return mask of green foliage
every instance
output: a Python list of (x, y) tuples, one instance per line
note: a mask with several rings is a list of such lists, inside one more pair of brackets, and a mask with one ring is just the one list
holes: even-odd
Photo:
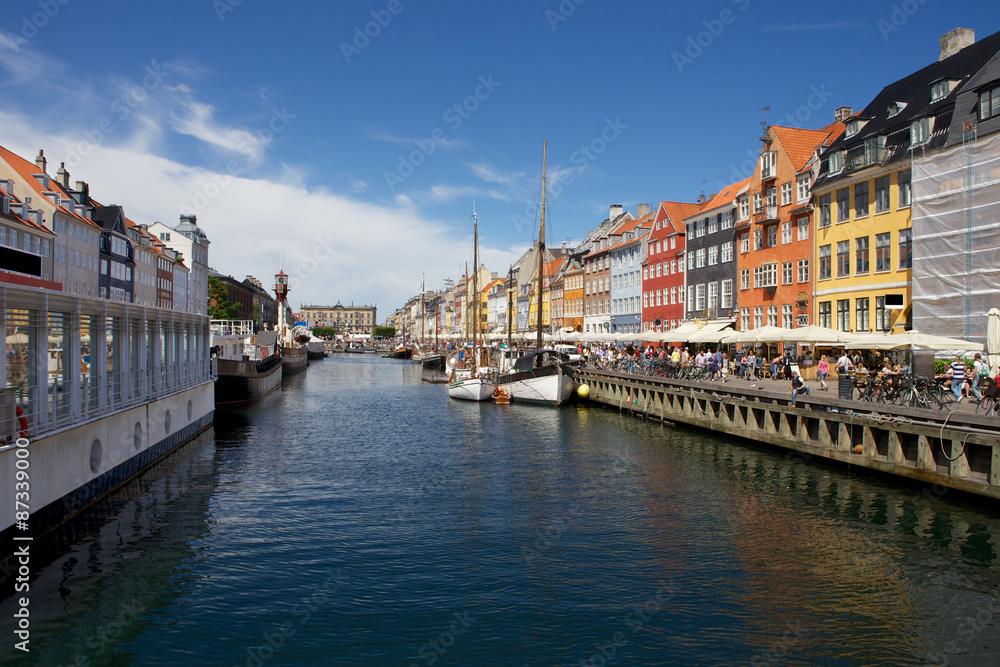
[(336, 335), (336, 329), (333, 327), (329, 327), (322, 326), (318, 327), (314, 327), (312, 330), (313, 335), (317, 337), (326, 337), (331, 336), (331, 337)]
[(377, 326), (373, 328), (373, 336), (377, 338), (391, 338), (395, 336), (396, 332), (395, 327), (383, 327)]
[[(934, 369), (935, 375), (942, 375), (946, 373), (949, 365), (954, 360), (950, 359), (934, 359)], [(964, 362), (970, 373), (973, 366), (973, 360), (969, 359), (963, 359)]]
[(228, 291), (224, 282), (219, 278), (210, 276), (208, 280), (208, 314), (211, 319), (222, 320), (231, 320), (237, 317), (239, 310), (239, 304), (229, 302), (228, 297)]

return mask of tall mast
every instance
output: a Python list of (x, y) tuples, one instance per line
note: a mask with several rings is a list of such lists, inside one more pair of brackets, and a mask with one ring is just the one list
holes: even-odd
[(507, 349), (510, 350), (512, 341), (513, 307), (512, 267), (512, 265), (510, 265), (508, 276), (507, 287)]
[(420, 339), (422, 345), (425, 337), (425, 305), (424, 301), (425, 285), (425, 274), (422, 274), (421, 301), (420, 299), (421, 323), (421, 328)]
[(536, 350), (542, 349), (543, 342), (542, 323), (543, 275), (544, 253), (545, 243), (544, 245), (546, 182), (545, 168), (546, 158), (547, 142), (543, 142), (542, 198), (541, 203), (540, 229), (538, 247), (538, 286), (537, 297), (538, 301), (537, 312), (536, 335)]
[(474, 209), (472, 215), (474, 222), (474, 271), (472, 279), (472, 292), (475, 298), (473, 312), (474, 312), (473, 333), (473, 371), (475, 374), (475, 370), (478, 360), (478, 339), (480, 316), (479, 308), (480, 306), (477, 277), (478, 273), (478, 230), (476, 214)]
[(468, 266), (467, 261), (465, 264), (465, 275), (466, 301), (464, 306), (466, 313), (463, 319), (465, 320), (465, 336), (463, 340), (464, 344), (468, 342), (470, 327), (469, 321), (470, 317), (469, 300), (469, 289)]

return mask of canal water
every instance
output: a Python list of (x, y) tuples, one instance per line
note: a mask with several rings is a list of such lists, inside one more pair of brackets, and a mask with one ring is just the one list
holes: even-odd
[[(997, 558), (1000, 516), (936, 488), (903, 487), (751, 445), (637, 420), (606, 408), (477, 405), (448, 400), (446, 388), (419, 382), (419, 365), (372, 356), (342, 354), (317, 362), (257, 407), (218, 416), (214, 432), (179, 451), (91, 515), (63, 552), (35, 572), (31, 593), (31, 653), (24, 665), (383, 665), (994, 664), (1000, 644)], [(10, 627), (14, 600), (0, 601), (0, 615)]]

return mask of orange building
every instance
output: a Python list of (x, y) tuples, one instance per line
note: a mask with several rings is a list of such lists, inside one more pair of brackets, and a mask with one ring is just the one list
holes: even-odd
[(812, 269), (811, 221), (809, 213), (799, 204), (801, 187), (808, 191), (808, 181), (799, 183), (800, 173), (816, 152), (843, 132), (843, 122), (836, 122), (819, 130), (809, 130), (771, 125), (765, 133), (763, 150), (749, 184), (748, 191), (738, 199), (736, 232), (738, 247), (740, 325), (743, 330), (769, 325), (790, 328), (809, 324)]

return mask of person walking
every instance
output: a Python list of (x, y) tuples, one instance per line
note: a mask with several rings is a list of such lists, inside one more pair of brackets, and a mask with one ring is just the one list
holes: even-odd
[(989, 375), (989, 370), (979, 353), (975, 353), (974, 358), (972, 374), (972, 381), (971, 390), (975, 396), (977, 401), (981, 401), (983, 397), (982, 390), (982, 386)]
[(962, 397), (962, 390), (965, 380), (967, 367), (957, 354), (950, 366), (951, 372), (951, 391), (956, 395), (957, 403), (961, 403)]
[(820, 389), (823, 391), (827, 391), (828, 387), (825, 382), (825, 380), (829, 373), (829, 365), (826, 354), (823, 354), (818, 364), (818, 375), (821, 386)]

